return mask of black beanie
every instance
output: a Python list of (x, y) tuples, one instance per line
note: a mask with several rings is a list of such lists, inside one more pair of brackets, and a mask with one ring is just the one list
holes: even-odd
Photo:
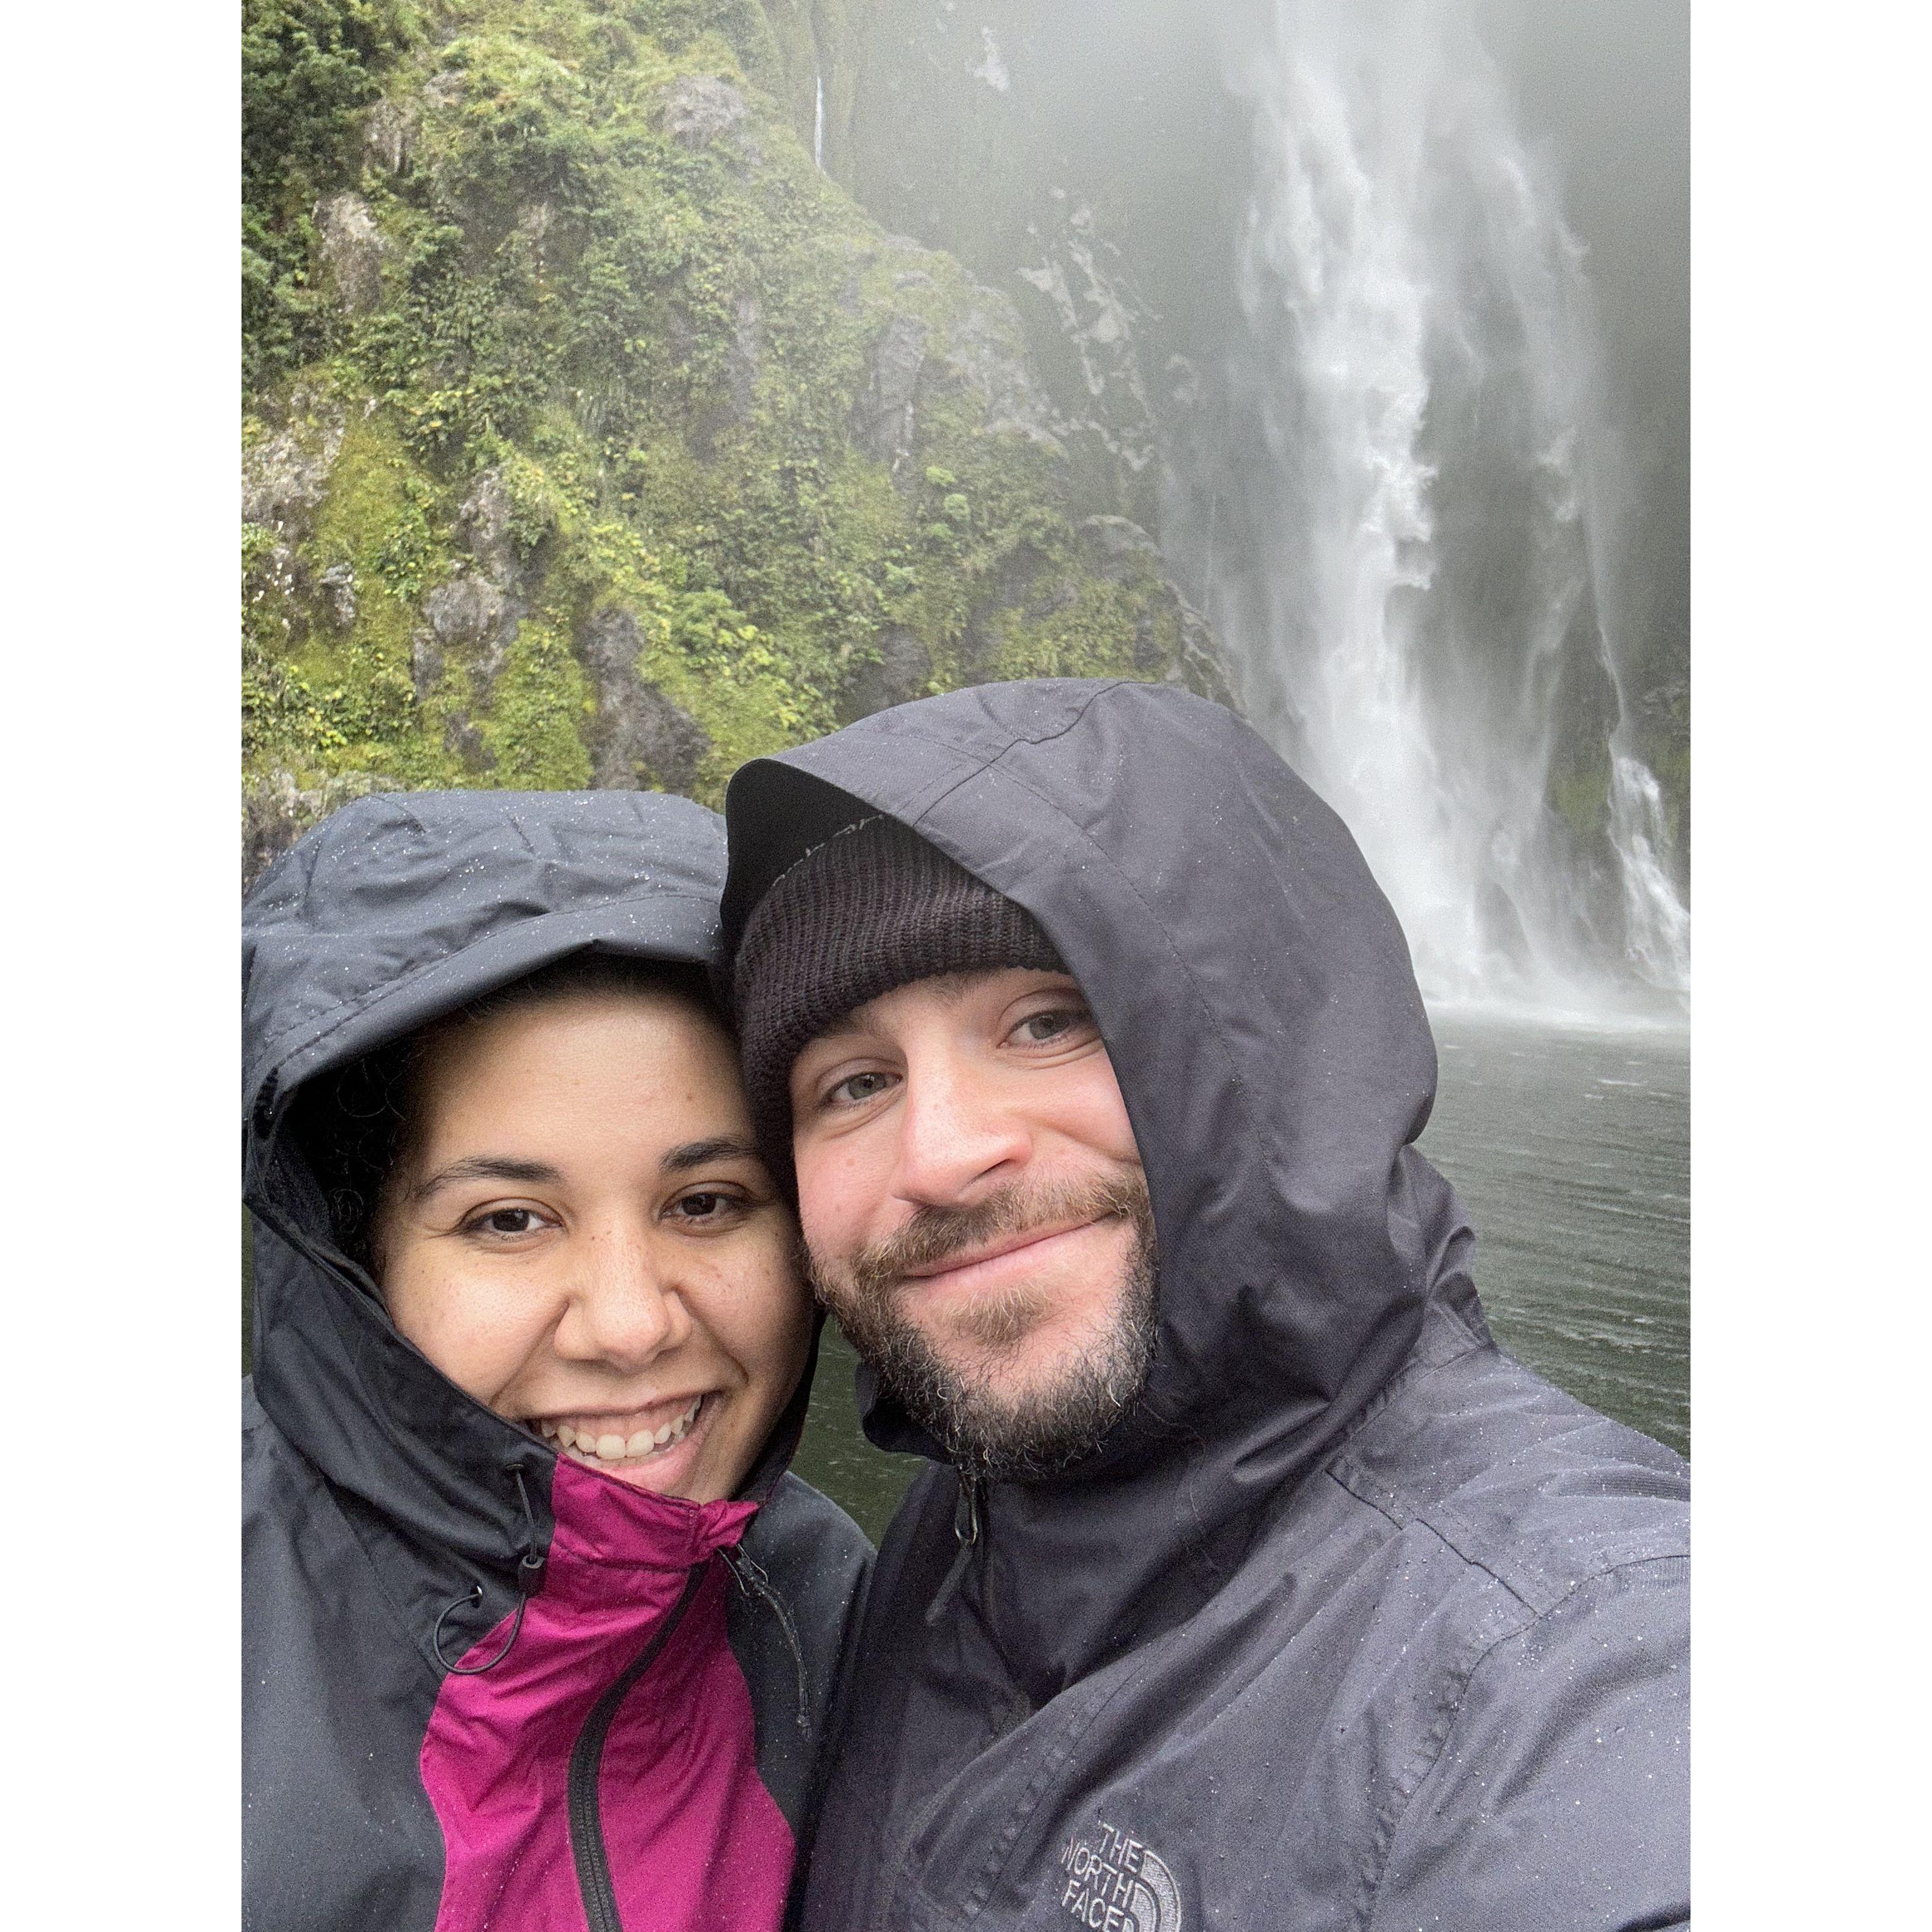
[(951, 972), (1012, 967), (1065, 970), (1052, 943), (1028, 912), (959, 866), (896, 820), (877, 815), (848, 827), (801, 858), (773, 884), (751, 913), (735, 958), (732, 980), (734, 1006), (754, 1131), (773, 1178), (791, 1192), (790, 1073), (800, 1052), (818, 1033), (865, 1003), (902, 985)]

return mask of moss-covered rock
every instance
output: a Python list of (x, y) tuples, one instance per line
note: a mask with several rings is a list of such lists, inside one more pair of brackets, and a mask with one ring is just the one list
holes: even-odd
[(812, 54), (806, 10), (742, 0), (475, 0), (416, 8), (340, 0), (251, 0), (244, 10), (249, 112), (244, 558), (244, 754), (255, 860), (347, 784), (665, 786), (716, 802), (736, 764), (922, 690), (1038, 672), (1175, 679), (1225, 698), (1216, 652), (1134, 526), (1076, 519), (1066, 452), (1052, 433), (1010, 302), (975, 283), (954, 260), (886, 234), (812, 162), (806, 89)]

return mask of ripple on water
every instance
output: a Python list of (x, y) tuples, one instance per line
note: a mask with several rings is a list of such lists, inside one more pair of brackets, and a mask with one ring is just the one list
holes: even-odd
[(1439, 1097), (1420, 1148), (1459, 1190), (1478, 1233), (1476, 1280), (1498, 1341), (1530, 1366), (1588, 1403), (1689, 1454), (1689, 1088), (1688, 1036), (1682, 1032), (1599, 1034), (1570, 1028), (1540, 1029), (1460, 1015), (1435, 1017), (1442, 1065)]

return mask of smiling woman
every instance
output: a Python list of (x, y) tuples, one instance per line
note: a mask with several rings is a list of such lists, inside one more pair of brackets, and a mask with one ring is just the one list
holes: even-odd
[(844, 1514), (786, 1472), (804, 1417), (817, 1328), (794, 1260), (796, 1230), (756, 1149), (733, 1045), (706, 990), (724, 851), (716, 817), (687, 800), (653, 794), (428, 794), (362, 800), (322, 825), (266, 875), (244, 908), (248, 1198), (258, 1225), (254, 1381), (244, 1432), (245, 1923), (280, 1931), (367, 1926), (777, 1927), (784, 1908), (866, 1544)]

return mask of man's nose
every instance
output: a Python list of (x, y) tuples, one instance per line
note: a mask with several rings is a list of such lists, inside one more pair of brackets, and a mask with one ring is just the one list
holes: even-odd
[(592, 1232), (586, 1238), (582, 1262), (555, 1340), (558, 1354), (572, 1360), (604, 1361), (628, 1370), (642, 1367), (656, 1356), (676, 1347), (689, 1334), (691, 1323), (682, 1294), (646, 1235), (638, 1231), (613, 1228)]
[(1011, 1179), (1030, 1156), (1032, 1136), (992, 1072), (975, 1066), (966, 1057), (941, 1048), (908, 1058), (901, 1106), (896, 1191), (902, 1198), (924, 1204), (969, 1203), (983, 1188)]

